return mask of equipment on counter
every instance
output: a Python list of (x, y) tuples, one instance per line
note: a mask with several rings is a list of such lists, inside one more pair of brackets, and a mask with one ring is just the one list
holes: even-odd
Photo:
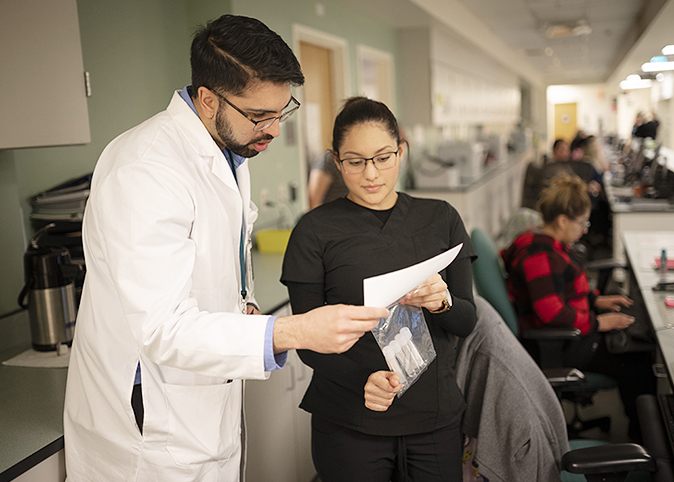
[(75, 325), (76, 309), (75, 280), (83, 275), (83, 266), (71, 263), (70, 254), (66, 247), (40, 246), (38, 242), (41, 236), (54, 225), (50, 224), (35, 233), (24, 256), (24, 265), (25, 285), (17, 299), (20, 306), (29, 310), (30, 329), (33, 348), (38, 351), (56, 350), (59, 344), (71, 344)]

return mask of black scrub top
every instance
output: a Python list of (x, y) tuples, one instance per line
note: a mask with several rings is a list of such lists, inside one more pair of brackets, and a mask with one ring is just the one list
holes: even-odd
[(441, 273), (452, 296), (453, 306), (448, 312), (436, 315), (424, 312), (437, 356), (416, 382), (383, 413), (367, 409), (364, 404), (364, 387), (371, 373), (381, 370), (389, 370), (380, 349), (371, 333), (367, 333), (349, 350), (342, 354), (323, 355), (307, 350), (298, 350), (299, 357), (315, 371), (300, 407), (312, 413), (349, 428), (373, 435), (401, 435), (427, 432), (458, 423), (464, 407), (463, 398), (456, 384), (454, 370), (456, 336), (466, 337), (472, 330), (476, 320), (472, 289), (471, 261), (476, 257), (470, 239), (456, 210), (444, 201), (414, 198), (399, 192), (396, 204), (387, 220), (383, 221), (370, 210), (344, 198), (322, 205), (303, 216), (293, 231), (285, 255), (281, 281), (289, 287), (291, 305), (294, 313), (302, 313), (325, 304), (340, 304), (363, 305), (363, 280), (424, 261), (463, 242), (463, 248), (453, 263)]

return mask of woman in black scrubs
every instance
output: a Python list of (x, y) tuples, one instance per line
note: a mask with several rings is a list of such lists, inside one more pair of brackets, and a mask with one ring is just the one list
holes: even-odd
[(431, 481), (461, 481), (462, 439), (459, 425), (465, 402), (456, 384), (453, 369), (456, 337), (466, 337), (472, 330), (477, 319), (472, 293), (471, 262), (475, 255), (461, 219), (455, 209), (443, 201), (416, 198), (394, 191), (404, 150), (396, 118), (384, 104), (361, 97), (349, 99), (336, 119), (333, 134), (333, 152), (337, 166), (349, 191), (347, 196), (321, 206), (303, 216), (292, 233), (285, 256), (281, 281), (288, 287), (293, 313), (302, 313), (325, 304), (363, 304), (363, 279), (407, 267), (435, 256), (461, 243), (464, 247), (451, 265), (422, 284), (416, 292), (408, 294), (405, 303), (422, 307), (437, 355), (426, 371), (401, 397), (395, 397), (401, 387), (399, 376), (390, 371), (372, 333), (367, 333), (346, 353), (331, 356), (310, 351), (298, 351), (300, 358), (315, 371), (300, 407), (312, 413), (312, 452), (315, 466), (322, 482), (347, 481), (389, 482), (394, 476), (398, 480)]

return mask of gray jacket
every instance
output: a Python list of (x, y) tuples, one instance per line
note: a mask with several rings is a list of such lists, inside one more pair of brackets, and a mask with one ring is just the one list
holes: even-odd
[(463, 342), (457, 360), (457, 383), (464, 394), (467, 405), (462, 425), (463, 434), (478, 440), (473, 460), (479, 472), (491, 482), (544, 481), (549, 482), (560, 481), (560, 463), (562, 455), (569, 450), (565, 419), (560, 403), (544, 375), (491, 305), (481, 297), (476, 296), (477, 324), (474, 330)]

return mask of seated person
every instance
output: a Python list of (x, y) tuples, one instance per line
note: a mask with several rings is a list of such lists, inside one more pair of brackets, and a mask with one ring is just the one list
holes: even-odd
[[(543, 218), (543, 227), (521, 234), (502, 255), (508, 275), (508, 291), (518, 317), (521, 332), (533, 327), (574, 327), (580, 330), (582, 336), (579, 340), (567, 343), (563, 349), (563, 363), (567, 366), (608, 375), (617, 381), (625, 411), (630, 421), (629, 435), (638, 441), (639, 431), (635, 400), (639, 394), (655, 392), (655, 379), (651, 369), (651, 356), (648, 352), (613, 354), (607, 351), (604, 333), (628, 327), (635, 319), (619, 311), (623, 307), (631, 306), (632, 300), (622, 295), (604, 296), (591, 292), (587, 274), (570, 248), (588, 229), (591, 203), (585, 184), (579, 177), (559, 173), (542, 193), (539, 208)], [(535, 347), (524, 345), (536, 356)]]
[(595, 167), (591, 154), (591, 137), (578, 137), (574, 140), (575, 148), (570, 151), (571, 157), (566, 160), (557, 160), (546, 165), (541, 172), (541, 189), (545, 188), (556, 175), (560, 173), (579, 176), (586, 184), (591, 201), (591, 222), (592, 228), (583, 236), (582, 243), (588, 252), (588, 259), (594, 259), (598, 257), (606, 257), (606, 252), (612, 249), (610, 208), (602, 184), (602, 177)]
[(326, 152), (317, 157), (312, 164), (309, 178), (308, 189), (309, 204), (310, 210), (314, 208), (338, 198), (344, 197), (348, 194), (348, 190), (345, 185), (340, 172), (335, 163), (334, 155), (330, 150), (326, 150)]

